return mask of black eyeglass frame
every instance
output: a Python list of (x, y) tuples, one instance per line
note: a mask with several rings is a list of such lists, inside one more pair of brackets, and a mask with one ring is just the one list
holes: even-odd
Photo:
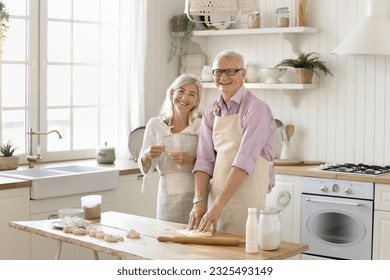
[[(243, 68), (235, 69), (230, 68), (228, 69), (213, 69), (212, 72), (213, 75), (219, 77), (217, 76), (222, 76), (224, 72), (227, 76), (232, 76), (236, 75), (236, 73), (242, 70), (243, 70)], [(221, 71), (221, 73), (220, 74), (216, 74), (216, 71)], [(226, 72), (229, 71), (230, 71), (230, 73)]]

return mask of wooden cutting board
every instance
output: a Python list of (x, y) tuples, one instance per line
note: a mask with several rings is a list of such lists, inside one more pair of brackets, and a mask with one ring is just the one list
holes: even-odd
[(297, 160), (279, 159), (275, 159), (274, 162), (274, 166), (302, 166), (315, 165), (319, 165), (325, 163), (322, 161), (303, 161)]

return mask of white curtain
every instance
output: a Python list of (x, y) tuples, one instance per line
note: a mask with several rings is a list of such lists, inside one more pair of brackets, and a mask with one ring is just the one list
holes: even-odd
[(128, 150), (128, 137), (130, 132), (134, 129), (145, 123), (144, 88), (144, 75), (147, 41), (147, 14), (148, 0), (125, 0), (123, 3), (122, 14), (124, 21), (122, 32), (122, 62), (124, 65), (124, 69), (122, 77), (122, 100), (121, 129), (120, 144), (116, 152), (118, 157), (129, 158), (130, 154)]

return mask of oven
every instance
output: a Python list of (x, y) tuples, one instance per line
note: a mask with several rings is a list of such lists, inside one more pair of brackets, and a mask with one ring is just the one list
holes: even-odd
[[(322, 258), (337, 259), (360, 260), (368, 260), (372, 259), (373, 206), (374, 194), (374, 183), (340, 180), (306, 177), (302, 177), (301, 228), (301, 243), (309, 245), (309, 250), (305, 252), (307, 258), (317, 257)], [(304, 254), (301, 259), (306, 259)]]

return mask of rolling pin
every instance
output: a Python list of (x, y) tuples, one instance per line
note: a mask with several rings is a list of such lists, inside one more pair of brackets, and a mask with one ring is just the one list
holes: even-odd
[(159, 236), (158, 235), (157, 240), (161, 242), (170, 242), (186, 244), (193, 244), (214, 245), (236, 246), (243, 245), (245, 245), (245, 240), (240, 240), (235, 238), (213, 237), (198, 237), (176, 236), (172, 237), (166, 236)]

